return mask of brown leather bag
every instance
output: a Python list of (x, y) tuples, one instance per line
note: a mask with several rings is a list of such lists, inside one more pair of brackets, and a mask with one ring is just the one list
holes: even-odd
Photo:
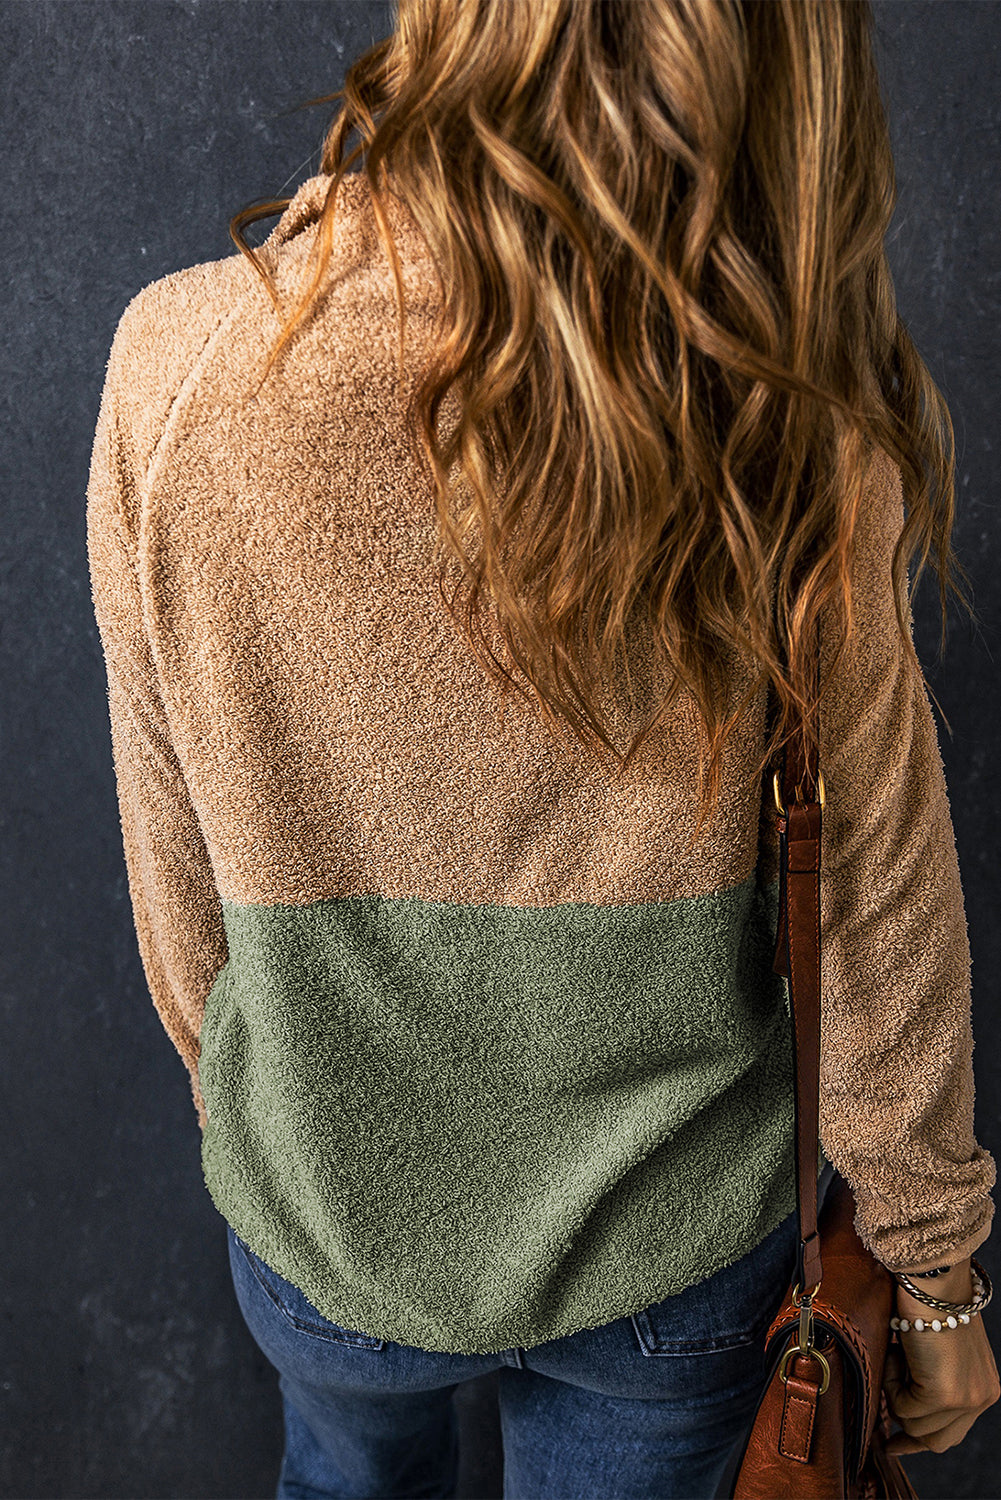
[(894, 1279), (863, 1245), (854, 1228), (855, 1201), (849, 1184), (835, 1172), (817, 1218), (820, 1024), (820, 868), (822, 807), (826, 801), (815, 728), (803, 721), (773, 780), (780, 848), (779, 922), (773, 970), (788, 977), (795, 1044), (795, 1151), (800, 1244), (792, 1284), (766, 1335), (764, 1388), (745, 1445), (730, 1466), (732, 1500), (918, 1500), (899, 1458), (885, 1453), (891, 1420), (882, 1383), (894, 1303)]

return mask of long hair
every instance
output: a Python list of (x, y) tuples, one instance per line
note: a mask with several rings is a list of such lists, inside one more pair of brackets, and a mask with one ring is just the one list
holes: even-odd
[[(913, 588), (934, 549), (945, 645), (947, 588), (956, 589), (950, 538), (954, 509), (954, 436), (947, 405), (900, 319), (883, 243), (896, 201), (894, 166), (873, 51), (870, 0), (397, 0), (394, 31), (351, 64), (341, 90), (308, 103), (342, 102), (323, 144), (321, 171), (331, 176), (311, 261), (314, 274), (272, 348), (264, 378), (322, 292), (341, 177), (361, 155), (380, 237), (394, 273), (403, 360), (405, 298), (382, 193), (388, 187), (404, 201), (430, 250), (443, 299), (441, 330), (406, 408), (408, 431), (431, 476), (438, 522), (438, 590), (490, 677), (535, 698), (544, 718), (626, 769), (681, 692), (689, 694), (700, 727), (698, 831), (718, 805), (722, 746), (756, 693), (769, 682), (774, 709), (758, 775), (793, 736), (798, 715), (818, 712), (814, 670), (817, 620), (829, 612), (837, 641), (836, 666), (852, 639), (851, 565), (864, 473), (876, 446), (899, 464), (908, 513), (892, 559), (898, 629), (919, 674), (907, 618), (909, 560), (920, 549)], [(602, 682), (632, 683), (635, 642), (651, 642), (659, 693), (624, 752), (599, 714)], [(241, 228), (288, 205), (282, 197), (234, 215), (229, 232), (278, 300), (270, 277)], [(452, 387), (459, 399), (457, 423), (439, 433), (440, 406)], [(488, 601), (509, 665), (489, 646), (483, 604)], [(734, 678), (734, 652), (752, 664), (753, 678)], [(458, 561), (460, 582), (447, 594), (446, 569)], [(351, 130), (361, 139), (345, 159)]]

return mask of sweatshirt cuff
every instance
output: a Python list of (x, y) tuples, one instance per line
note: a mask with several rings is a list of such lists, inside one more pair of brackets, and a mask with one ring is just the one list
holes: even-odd
[(944, 1265), (953, 1265), (976, 1253), (990, 1235), (995, 1206), (992, 1199), (986, 1199), (973, 1216), (972, 1222), (961, 1239), (956, 1239), (955, 1230), (945, 1230), (939, 1235), (921, 1234), (919, 1238), (911, 1231), (892, 1229), (876, 1237), (874, 1244), (856, 1227), (868, 1249), (889, 1271), (916, 1274)]

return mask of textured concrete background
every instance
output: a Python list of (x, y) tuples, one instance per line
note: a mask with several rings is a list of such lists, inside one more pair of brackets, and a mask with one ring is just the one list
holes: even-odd
[[(329, 106), (292, 112), (303, 100), (339, 87), (346, 63), (392, 24), (388, 4), (258, 0), (26, 1), (0, 6), (0, 101), (8, 172), (3, 260), (4, 626), (3, 630), (4, 904), (0, 1201), (0, 1491), (5, 1497), (257, 1497), (273, 1496), (282, 1438), (276, 1376), (247, 1333), (232, 1293), (223, 1223), (202, 1186), (197, 1126), (182, 1065), (166, 1040), (145, 988), (131, 920), (114, 793), (101, 654), (90, 603), (83, 520), (87, 467), (108, 350), (118, 317), (135, 291), (166, 272), (233, 252), (226, 221), (245, 202), (290, 192), (316, 168)], [(958, 551), (973, 581), (979, 628), (957, 615), (940, 663), (935, 592), (923, 585), (916, 612), (919, 651), (954, 734), (941, 730), (974, 953), (979, 1139), (999, 1154), (998, 874), (999, 604), (1001, 573), (995, 465), (999, 363), (999, 65), (1001, 10), (992, 3), (877, 3), (880, 55), (897, 156), (900, 201), (889, 244), (903, 317), (951, 404), (958, 445)], [(996, 1496), (1000, 1408), (991, 1409), (957, 1450), (908, 1460), (920, 1496)], [(489, 1377), (462, 1390), (465, 1497), (500, 1495), (500, 1450)], [(990, 1242), (981, 1256), (992, 1274), (1001, 1274)]]

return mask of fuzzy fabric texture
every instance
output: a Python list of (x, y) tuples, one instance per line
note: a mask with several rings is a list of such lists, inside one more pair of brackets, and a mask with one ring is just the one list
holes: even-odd
[[(124, 309), (110, 352), (86, 491), (93, 603), (104, 652), (123, 841), (139, 946), (153, 1002), (191, 1077), (209, 1193), (240, 1234), (335, 1322), (423, 1347), (470, 1353), (534, 1344), (641, 1308), (743, 1255), (793, 1206), (791, 1053), (785, 984), (769, 971), (777, 852), (769, 789), (751, 774), (764, 740), (763, 694), (728, 743), (720, 812), (693, 847), (697, 718), (685, 697), (621, 779), (578, 745), (551, 736), (529, 702), (500, 697), (459, 636), (433, 586), (433, 496), (406, 445), (394, 286), (363, 177), (342, 181), (325, 300), (255, 395), (279, 320), (262, 283), (240, 254), (175, 272), (142, 289)], [(974, 1139), (970, 951), (943, 766), (928, 694), (897, 639), (889, 559), (904, 519), (900, 470), (878, 452), (868, 470), (854, 583), (859, 647), (835, 675), (826, 662), (820, 750), (828, 796), (823, 829), (821, 1146), (856, 1193), (860, 1237), (889, 1267), (916, 1270), (975, 1252), (991, 1231), (995, 1161)], [(305, 284), (328, 177), (312, 177), (299, 189), (259, 253), (275, 274), (284, 314)], [(388, 198), (407, 302), (407, 380), (434, 332), (439, 293), (428, 250), (401, 199)], [(604, 701), (618, 743), (632, 720)]]
[(213, 1200), (238, 1233), (333, 1322), (422, 1348), (484, 1352), (536, 1344), (630, 1313), (698, 1281), (748, 1251), (793, 1209), (792, 1046), (782, 980), (770, 971), (777, 890), (762, 890), (753, 875), (736, 888), (663, 902), (535, 905), (475, 904), (372, 895), (277, 906), (223, 904), (230, 955), (203, 1019), (201, 1080), (208, 1110), (202, 1161)]

